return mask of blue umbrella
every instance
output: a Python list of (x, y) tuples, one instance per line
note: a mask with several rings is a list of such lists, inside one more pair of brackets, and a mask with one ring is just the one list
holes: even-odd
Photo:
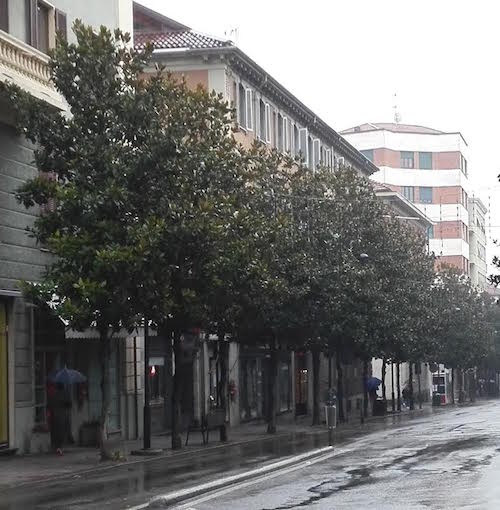
[(49, 376), (49, 380), (54, 383), (59, 383), (67, 385), (71, 384), (87, 382), (87, 378), (82, 374), (78, 370), (64, 368)]
[(381, 380), (375, 377), (368, 377), (366, 381), (366, 390), (368, 391), (377, 390), (380, 385), (382, 382)]

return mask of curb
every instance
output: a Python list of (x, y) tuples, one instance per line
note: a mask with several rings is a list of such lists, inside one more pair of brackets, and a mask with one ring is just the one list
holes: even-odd
[(130, 508), (129, 510), (141, 510), (167, 507), (195, 497), (205, 493), (213, 491), (233, 485), (243, 481), (247, 481), (300, 463), (317, 457), (333, 455), (334, 450), (332, 446), (328, 446), (291, 457), (248, 471), (209, 482), (194, 487), (188, 488), (175, 492), (153, 497), (149, 502), (144, 504)]
[[(116, 468), (141, 464), (167, 459), (188, 458), (192, 456), (208, 455), (215, 450), (231, 447), (239, 446), (257, 442), (274, 440), (278, 437), (284, 437), (292, 435), (292, 432), (279, 432), (270, 436), (264, 434), (255, 438), (213, 445), (186, 451), (182, 450), (172, 454), (161, 453), (169, 450), (161, 450), (161, 452), (153, 455), (134, 455), (130, 453), (134, 458), (129, 460), (119, 461), (104, 465), (97, 465), (94, 467), (68, 472), (62, 472), (32, 480), (18, 483), (13, 487), (0, 487), (0, 491), (9, 490), (13, 488), (28, 487), (69, 479), (80, 477), (90, 474), (112, 470)], [(321, 432), (312, 432), (313, 435)]]

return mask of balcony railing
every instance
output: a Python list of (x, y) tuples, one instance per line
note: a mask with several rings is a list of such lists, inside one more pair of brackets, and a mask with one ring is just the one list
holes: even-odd
[(59, 108), (64, 108), (64, 103), (61, 97), (54, 88), (50, 80), (49, 57), (43, 53), (20, 40), (5, 32), (0, 29), (0, 81), (14, 83), (41, 99), (45, 100), (50, 103)]

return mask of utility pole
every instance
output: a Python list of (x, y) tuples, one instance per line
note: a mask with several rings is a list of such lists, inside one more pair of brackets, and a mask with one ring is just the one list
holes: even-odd
[(151, 418), (150, 399), (149, 376), (149, 330), (148, 319), (144, 317), (144, 390), (144, 422), (143, 445), (144, 450), (149, 450), (151, 447)]

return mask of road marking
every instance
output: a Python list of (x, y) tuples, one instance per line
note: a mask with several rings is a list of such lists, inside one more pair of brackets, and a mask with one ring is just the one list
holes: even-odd
[(309, 461), (302, 462), (298, 464), (269, 473), (250, 480), (233, 484), (229, 487), (224, 488), (212, 491), (210, 493), (186, 503), (174, 507), (174, 510), (196, 510), (196, 508), (191, 505), (198, 505), (235, 491), (290, 473), (302, 469), (306, 468), (316, 463), (321, 462), (339, 454), (344, 452), (340, 450), (338, 451), (333, 451)]
[(248, 471), (229, 476), (197, 486), (187, 488), (176, 492), (155, 496), (146, 503), (133, 507), (128, 510), (143, 510), (151, 507), (156, 508), (162, 505), (174, 505), (188, 499), (193, 499), (201, 494), (225, 488), (229, 485), (233, 485), (250, 478), (256, 478), (277, 471), (282, 470), (298, 463), (304, 465), (312, 457), (323, 458), (326, 451), (328, 456), (333, 455), (333, 447), (329, 446), (307, 452), (291, 457)]

